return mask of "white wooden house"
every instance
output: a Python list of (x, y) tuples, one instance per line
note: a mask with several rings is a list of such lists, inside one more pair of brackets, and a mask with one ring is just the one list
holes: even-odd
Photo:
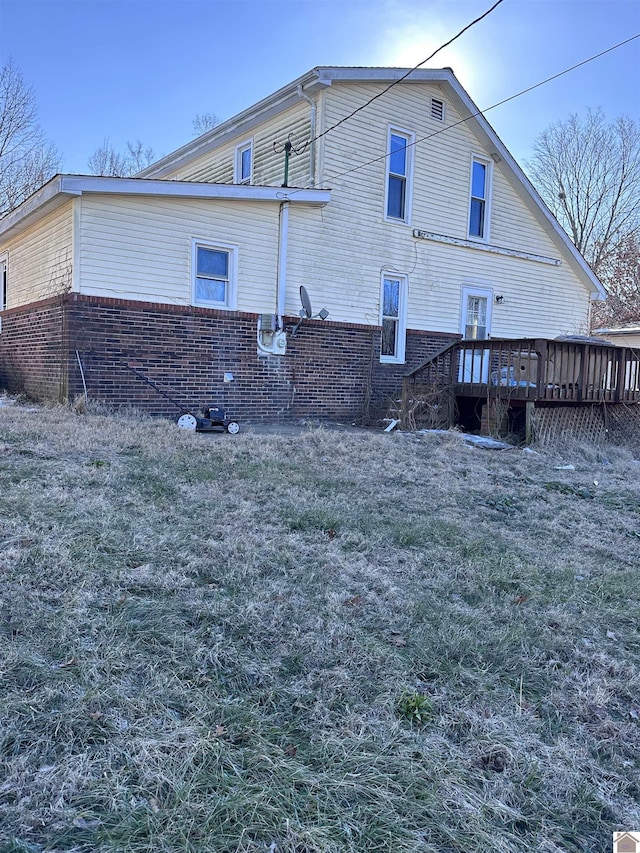
[[(450, 69), (407, 72), (403, 69), (319, 67), (152, 165), (133, 179), (59, 175), (0, 222), (0, 269), (3, 284), (0, 317), (0, 384), (38, 397), (71, 398), (83, 392), (82, 372), (89, 397), (117, 404), (132, 403), (157, 413), (170, 412), (169, 403), (133, 373), (142, 373), (186, 405), (218, 401), (240, 418), (330, 417), (354, 419), (396, 395), (406, 370), (457, 338), (550, 338), (587, 331), (591, 300), (605, 298), (602, 287)], [(328, 317), (299, 321), (301, 284), (307, 289), (315, 311), (326, 307)], [(291, 143), (286, 185), (284, 144)]]

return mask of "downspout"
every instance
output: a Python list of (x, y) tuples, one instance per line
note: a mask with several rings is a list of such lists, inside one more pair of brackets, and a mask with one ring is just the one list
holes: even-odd
[(279, 245), (278, 258), (277, 281), (277, 304), (278, 328), (282, 330), (283, 324), (283, 318), (285, 310), (286, 284), (288, 239), (289, 201), (283, 201), (280, 206), (279, 227)]
[(311, 130), (310, 153), (310, 161), (309, 174), (310, 186), (314, 189), (316, 181), (316, 173), (315, 158), (316, 144), (315, 140), (316, 132), (316, 106), (315, 101), (303, 92), (302, 86), (300, 83), (297, 87), (297, 93), (299, 97), (307, 102), (310, 106), (310, 120)]

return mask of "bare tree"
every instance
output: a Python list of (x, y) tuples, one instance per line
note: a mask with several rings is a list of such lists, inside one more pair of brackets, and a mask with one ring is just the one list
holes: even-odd
[(585, 119), (573, 113), (567, 121), (551, 125), (536, 140), (533, 157), (527, 164), (527, 169), (535, 185), (551, 210), (596, 274), (607, 284), (613, 267), (612, 262), (622, 241), (640, 235), (640, 128), (635, 121), (622, 116), (609, 125), (602, 110), (588, 110)]
[(46, 140), (44, 133), (37, 120), (37, 105), (32, 88), (27, 85), (20, 71), (11, 59), (0, 69), (0, 216), (7, 214), (56, 173), (60, 166), (60, 157), (54, 146)]
[(206, 113), (202, 114), (197, 114), (193, 120), (193, 131), (195, 136), (201, 135), (215, 128), (220, 122), (219, 118), (213, 113)]
[(620, 241), (614, 252), (610, 255), (603, 273), (603, 279), (607, 282), (609, 294), (607, 301), (594, 303), (592, 322), (593, 327), (614, 326), (640, 322), (640, 239), (635, 235), (628, 235)]
[(97, 148), (88, 160), (88, 166), (91, 174), (106, 176), (128, 177), (136, 174), (154, 161), (155, 155), (152, 147), (144, 147), (142, 142), (138, 140), (134, 143), (128, 141), (124, 152), (116, 151), (107, 137), (102, 145)]
[(152, 164), (156, 158), (154, 150), (150, 146), (144, 147), (139, 139), (135, 143), (127, 142), (127, 155), (129, 166), (131, 170), (131, 174), (136, 174)]

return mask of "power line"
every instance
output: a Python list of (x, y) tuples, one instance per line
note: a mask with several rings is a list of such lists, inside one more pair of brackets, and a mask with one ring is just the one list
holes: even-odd
[[(536, 89), (629, 43), (640, 37), (639, 33), (611, 47), (541, 81), (497, 102), (483, 110), (479, 110), (462, 119), (412, 142), (406, 144), (406, 148), (412, 147), (465, 123), (471, 119), (477, 117)], [(350, 169), (328, 177), (327, 180), (332, 180), (345, 176), (389, 157), (391, 153), (386, 153)]]
[(388, 92), (392, 87), (403, 81), (423, 65), (434, 57), (441, 51), (450, 45), (468, 30), (489, 15), (498, 6), (504, 1), (502, 0), (496, 0), (493, 6), (463, 28), (458, 33), (443, 44), (427, 57), (396, 80), (393, 81), (383, 90), (358, 107), (349, 114), (316, 136), (310, 141), (314, 142), (331, 132)]

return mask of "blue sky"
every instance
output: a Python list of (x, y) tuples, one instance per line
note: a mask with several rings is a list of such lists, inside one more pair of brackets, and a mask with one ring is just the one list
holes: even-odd
[[(214, 112), (223, 121), (317, 65), (414, 65), (492, 5), (493, 0), (0, 0), (0, 64), (12, 56), (36, 94), (41, 125), (63, 155), (63, 171), (86, 173), (88, 156), (108, 137), (117, 149), (138, 138), (160, 157), (192, 139), (192, 121), (197, 113)], [(640, 0), (505, 0), (496, 10), (425, 67), (451, 66), (475, 102), (482, 109), (640, 32)], [(624, 114), (640, 120), (640, 38), (606, 56), (500, 108), (487, 112), (487, 117), (512, 153), (522, 162), (530, 154), (532, 141), (548, 124), (590, 107), (602, 107), (609, 118)]]

